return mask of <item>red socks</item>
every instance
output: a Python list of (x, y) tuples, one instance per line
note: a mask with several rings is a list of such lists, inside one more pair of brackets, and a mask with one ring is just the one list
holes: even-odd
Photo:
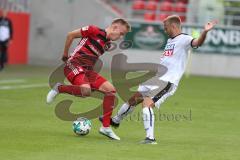
[(115, 93), (117, 92), (113, 91), (111, 92), (105, 93), (104, 99), (103, 102), (103, 127), (109, 127), (110, 125), (110, 121), (113, 109), (114, 109), (115, 103)]

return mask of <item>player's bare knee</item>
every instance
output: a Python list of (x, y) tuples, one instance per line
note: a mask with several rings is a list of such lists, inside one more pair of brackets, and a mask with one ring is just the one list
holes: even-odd
[(116, 94), (116, 89), (113, 87), (109, 87), (107, 88), (103, 91), (105, 94), (109, 94), (114, 95)]
[(150, 97), (146, 97), (145, 99), (144, 97), (143, 103), (143, 107), (154, 107), (154, 103)]
[(113, 88), (105, 91), (105, 95), (112, 96), (116, 96), (116, 92), (115, 88)]
[(79, 88), (81, 89), (82, 97), (89, 97), (91, 94), (91, 88), (83, 87)]

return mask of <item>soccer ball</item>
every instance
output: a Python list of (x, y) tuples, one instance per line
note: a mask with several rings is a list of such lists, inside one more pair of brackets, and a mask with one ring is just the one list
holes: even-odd
[(90, 132), (91, 128), (91, 121), (86, 118), (82, 117), (79, 118), (75, 121), (73, 123), (73, 129), (74, 133), (78, 134), (76, 135), (80, 135), (82, 136), (86, 135)]

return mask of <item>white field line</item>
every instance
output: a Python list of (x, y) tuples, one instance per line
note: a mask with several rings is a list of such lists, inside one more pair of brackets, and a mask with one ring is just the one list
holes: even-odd
[(0, 90), (9, 90), (20, 89), (24, 89), (35, 88), (48, 87), (48, 84), (44, 83), (39, 83), (41, 84), (29, 84), (23, 85), (9, 86), (11, 85), (0, 86)]
[(3, 79), (5, 80), (0, 80), (0, 84), (15, 84), (20, 83), (24, 83), (28, 80), (22, 79)]

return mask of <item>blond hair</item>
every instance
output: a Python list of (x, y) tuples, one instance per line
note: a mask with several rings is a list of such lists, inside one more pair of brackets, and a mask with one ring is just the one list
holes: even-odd
[(170, 24), (175, 24), (179, 27), (181, 27), (181, 20), (179, 16), (177, 15), (170, 15), (172, 16), (168, 16), (166, 19), (165, 18), (163, 22), (165, 23), (168, 22)]

